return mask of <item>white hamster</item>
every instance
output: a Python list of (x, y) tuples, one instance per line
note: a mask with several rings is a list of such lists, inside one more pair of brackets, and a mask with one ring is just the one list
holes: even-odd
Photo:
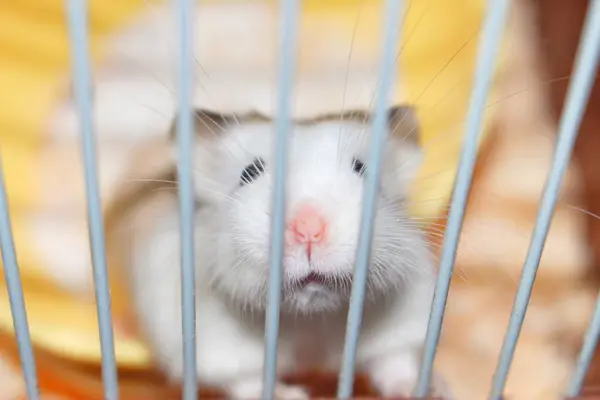
[[(196, 110), (195, 190), (198, 202), (195, 238), (196, 247), (197, 373), (200, 384), (219, 387), (238, 400), (261, 397), (264, 350), (264, 316), (267, 290), (274, 131), (272, 120), (257, 114), (236, 116)], [(337, 371), (340, 365), (360, 221), (364, 174), (370, 173), (367, 156), (371, 135), (370, 114), (363, 112), (348, 112), (295, 121), (291, 132), (287, 184), (287, 215), (278, 361), (278, 373), (285, 374), (314, 368)], [(425, 236), (407, 213), (407, 191), (421, 160), (416, 118), (410, 106), (398, 106), (388, 112), (392, 134), (385, 148), (372, 254), (356, 367), (367, 374), (382, 396), (410, 395), (415, 386), (434, 288), (434, 266)], [(127, 255), (127, 273), (140, 326), (153, 351), (157, 363), (173, 381), (183, 378), (179, 235), (176, 190), (151, 190), (134, 201), (118, 224), (128, 227), (127, 240), (133, 241)], [(279, 383), (275, 397), (283, 399), (309, 398), (306, 389)], [(433, 391), (446, 391), (437, 379)], [(176, 145), (172, 142), (172, 157), (176, 158)], [(165, 175), (175, 177), (173, 168)]]

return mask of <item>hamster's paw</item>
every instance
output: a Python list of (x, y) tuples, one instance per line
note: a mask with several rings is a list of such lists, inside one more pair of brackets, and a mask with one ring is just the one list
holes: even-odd
[(310, 396), (308, 392), (303, 388), (299, 386), (288, 385), (282, 384), (277, 384), (275, 391), (275, 400), (309, 400)]
[(373, 385), (383, 397), (397, 397), (395, 396), (407, 397), (411, 395), (417, 380), (418, 374), (418, 365), (415, 356), (411, 353), (408, 352), (395, 355), (383, 357), (372, 362), (369, 367), (368, 372)]
[[(237, 400), (251, 400), (260, 399), (262, 396), (263, 383), (262, 382), (262, 376), (250, 379), (240, 381), (230, 387), (230, 398)], [(300, 386), (288, 385), (281, 383), (277, 383), (275, 389), (274, 400), (310, 400), (310, 395), (306, 390)]]
[[(377, 361), (372, 364), (369, 373), (373, 385), (383, 397), (402, 397), (411, 398), (417, 383), (419, 369), (416, 358), (413, 354), (407, 353), (389, 357)], [(453, 398), (445, 381), (439, 374), (434, 374), (432, 378), (432, 385), (429, 397), (436, 399), (452, 400)]]

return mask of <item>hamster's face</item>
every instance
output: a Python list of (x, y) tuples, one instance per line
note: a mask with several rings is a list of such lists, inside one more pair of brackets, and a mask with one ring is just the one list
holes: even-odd
[[(286, 199), (285, 250), (283, 269), (282, 307), (293, 312), (311, 313), (337, 309), (345, 304), (349, 298), (360, 226), (365, 175), (369, 173), (368, 152), (371, 137), (370, 126), (357, 122), (334, 121), (308, 125), (296, 125), (290, 137)], [(200, 213), (201, 226), (199, 236), (201, 264), (206, 260), (206, 270), (213, 287), (252, 308), (265, 307), (268, 281), (273, 171), (276, 163), (273, 152), (275, 135), (272, 124), (231, 124), (218, 140), (209, 141), (200, 145), (196, 162), (196, 192), (205, 205)], [(372, 259), (368, 272), (367, 289), (371, 296), (396, 288), (421, 268), (429, 269), (426, 244), (417, 227), (407, 216), (404, 202), (409, 181), (415, 171), (405, 171), (418, 163), (419, 153), (398, 139), (393, 139), (385, 149), (372, 252)]]

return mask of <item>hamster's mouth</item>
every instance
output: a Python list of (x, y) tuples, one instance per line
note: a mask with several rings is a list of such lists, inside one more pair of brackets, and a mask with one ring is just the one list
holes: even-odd
[(295, 280), (289, 284), (288, 288), (294, 291), (315, 290), (335, 291), (347, 289), (350, 282), (346, 280), (342, 280), (338, 277), (334, 275), (328, 275), (316, 272), (311, 272), (303, 277)]
[(312, 272), (303, 278), (299, 281), (298, 282), (298, 286), (303, 287), (304, 287), (310, 284), (315, 284), (324, 286), (328, 285), (328, 281), (326, 277), (324, 275)]
[(305, 276), (300, 282), (300, 284), (305, 286), (309, 284), (310, 283), (315, 283), (320, 285), (324, 285), (327, 283), (327, 279), (324, 275), (318, 274), (314, 272), (311, 272), (311, 273)]

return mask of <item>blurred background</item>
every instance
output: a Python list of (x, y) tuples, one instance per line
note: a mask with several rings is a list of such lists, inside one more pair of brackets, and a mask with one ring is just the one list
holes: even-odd
[[(13, 226), (42, 394), (44, 399), (101, 399), (100, 356), (92, 284), (76, 112), (71, 95), (70, 54), (64, 4), (57, 0), (27, 0), (0, 3), (0, 151), (8, 188)], [(514, 0), (499, 61), (464, 226), (436, 365), (460, 400), (486, 398), (513, 301), (543, 185), (551, 159), (556, 130), (588, 1)], [(600, 89), (596, 84), (580, 132), (573, 161), (565, 180), (507, 387), (508, 399), (558, 399), (570, 376), (598, 291), (597, 267), (600, 260), (600, 192)], [(165, 134), (176, 107), (173, 95), (177, 32), (161, 22), (168, 13), (161, 2), (136, 0), (90, 0), (91, 47), (95, 68), (95, 122), (103, 203), (107, 203), (131, 169), (130, 160), (145, 156), (146, 144)], [(422, 124), (426, 160), (413, 192), (414, 212), (430, 233), (432, 246), (439, 253), (446, 207), (459, 153), (479, 30), (485, 11), (485, 0), (407, 0), (394, 101), (416, 104)], [(299, 63), (294, 112), (298, 115), (369, 105), (375, 87), (381, 28), (381, 1), (308, 1), (302, 3)], [(254, 108), (272, 115), (276, 58), (277, 12), (276, 1), (228, 1), (206, 1), (198, 14), (196, 104), (234, 112)], [(176, 399), (180, 388), (167, 382), (152, 366), (151, 355), (132, 322), (126, 290), (116, 281), (111, 289), (122, 399)], [(0, 400), (25, 398), (4, 281), (0, 295)], [(308, 384), (316, 395), (335, 395), (334, 376), (316, 372), (289, 378)], [(600, 359), (588, 375), (587, 396), (600, 395)], [(364, 379), (357, 379), (357, 395), (373, 394)]]

